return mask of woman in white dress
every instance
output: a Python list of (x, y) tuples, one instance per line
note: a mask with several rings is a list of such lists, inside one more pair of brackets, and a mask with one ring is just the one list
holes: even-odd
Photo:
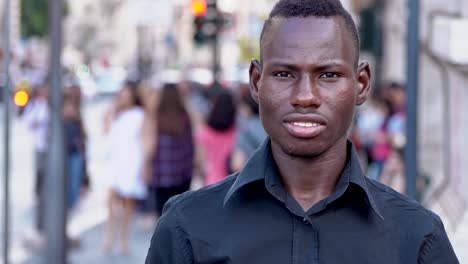
[(108, 252), (111, 250), (114, 239), (115, 230), (120, 230), (121, 253), (128, 254), (128, 233), (129, 227), (135, 208), (136, 200), (144, 199), (146, 195), (146, 186), (142, 175), (142, 171), (144, 159), (143, 155), (142, 132), (144, 112), (138, 97), (137, 87), (136, 83), (127, 82), (118, 94), (115, 102), (114, 109), (108, 129), (109, 151), (107, 170), (110, 186), (108, 205), (109, 210), (105, 240), (103, 244), (103, 251)]

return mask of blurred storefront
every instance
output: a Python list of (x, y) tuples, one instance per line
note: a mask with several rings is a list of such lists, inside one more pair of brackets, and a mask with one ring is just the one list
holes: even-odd
[(120, 0), (102, 0), (98, 1), (84, 0), (82, 1), (68, 1), (70, 8), (70, 12), (65, 21), (65, 45), (82, 53), (83, 57), (82, 62), (88, 64), (96, 63), (102, 66), (130, 67), (137, 70), (143, 68), (153, 70), (153, 65), (160, 61), (166, 52), (165, 39), (166, 33), (171, 29), (174, 7), (177, 3), (176, 1)]

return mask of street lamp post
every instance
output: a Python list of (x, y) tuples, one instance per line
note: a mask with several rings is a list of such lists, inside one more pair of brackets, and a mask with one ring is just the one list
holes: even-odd
[(63, 0), (51, 0), (49, 3), (49, 21), (50, 51), (49, 86), (51, 98), (50, 115), (48, 163), (47, 177), (45, 177), (45, 197), (46, 239), (47, 243), (46, 258), (48, 264), (60, 264), (67, 263), (66, 214), (66, 194), (67, 190), (66, 186), (64, 137), (64, 133), (62, 123), (61, 107), (62, 97), (61, 69), (62, 22)]
[(3, 69), (4, 73), (3, 88), (4, 123), (4, 147), (3, 160), (4, 170), (3, 168), (4, 176), (4, 182), (3, 212), (3, 263), (8, 264), (9, 262), (9, 239), (10, 241), (9, 232), (9, 201), (10, 197), (9, 188), (10, 166), (9, 162), (10, 156), (10, 91), (9, 68), (10, 62), (10, 0), (4, 0), (3, 13), (3, 34), (2, 38), (3, 46)]
[(407, 49), (407, 114), (406, 127), (407, 141), (405, 149), (405, 163), (406, 189), (407, 195), (413, 198), (417, 198), (416, 182), (418, 175), (418, 157), (417, 153), (418, 149), (417, 125), (418, 105), (418, 89), (419, 67), (419, 0), (407, 0), (408, 8)]

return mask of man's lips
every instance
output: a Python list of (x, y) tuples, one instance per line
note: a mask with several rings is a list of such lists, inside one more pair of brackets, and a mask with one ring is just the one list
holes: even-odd
[(292, 114), (285, 118), (283, 123), (286, 129), (292, 136), (300, 138), (312, 138), (317, 136), (323, 132), (326, 128), (327, 122), (324, 118), (318, 115), (312, 114)]

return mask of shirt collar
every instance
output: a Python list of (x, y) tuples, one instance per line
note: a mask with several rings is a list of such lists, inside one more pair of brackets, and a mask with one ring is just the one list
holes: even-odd
[(366, 177), (363, 172), (359, 158), (356, 150), (353, 144), (348, 140), (349, 159), (348, 163), (350, 171), (349, 176), (349, 182), (355, 184), (361, 188), (365, 193), (368, 201), (371, 207), (376, 214), (383, 220), (384, 218), (379, 209), (375, 201), (371, 192), (369, 191)]
[[(266, 179), (267, 178), (271, 185), (275, 185), (278, 187), (279, 180), (271, 178), (272, 168), (274, 166), (274, 162), (271, 151), (270, 140), (268, 137), (252, 156), (244, 167), (239, 173), (235, 181), (227, 193), (224, 200), (224, 206), (236, 192), (243, 187), (253, 182)], [(330, 196), (330, 200), (335, 200), (345, 192), (350, 182), (360, 187), (364, 192), (371, 208), (382, 220), (383, 217), (379, 210), (371, 193), (368, 188), (366, 179), (363, 173), (360, 163), (358, 155), (352, 143), (348, 140), (348, 160), (345, 168), (337, 185), (336, 191)], [(279, 199), (284, 201), (284, 196), (282, 199), (281, 195), (275, 195)]]
[(269, 159), (268, 155), (271, 155), (270, 144), (269, 138), (267, 138), (261, 145), (253, 154), (244, 167), (239, 173), (230, 189), (228, 191), (225, 197), (224, 202), (224, 206), (235, 193), (244, 186), (249, 184), (255, 181), (261, 180), (265, 178), (265, 172), (268, 165)]

